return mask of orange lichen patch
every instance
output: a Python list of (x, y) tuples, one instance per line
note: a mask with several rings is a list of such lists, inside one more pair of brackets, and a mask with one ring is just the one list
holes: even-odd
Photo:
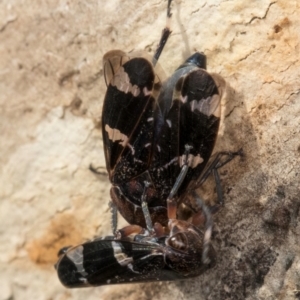
[(44, 264), (54, 264), (57, 260), (57, 253), (62, 247), (67, 246), (79, 244), (82, 240), (81, 231), (74, 216), (68, 213), (64, 213), (57, 216), (51, 223), (49, 227), (43, 236), (38, 239), (30, 241), (26, 246), (26, 249), (31, 260), (37, 264), (43, 265)]

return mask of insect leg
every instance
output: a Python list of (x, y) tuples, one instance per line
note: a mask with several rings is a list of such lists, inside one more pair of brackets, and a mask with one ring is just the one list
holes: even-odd
[(219, 204), (222, 204), (223, 206), (224, 203), (222, 189), (220, 177), (218, 170), (219, 169), (214, 168), (213, 170), (212, 168), (212, 171), (214, 178), (216, 186), (217, 197)]
[(176, 213), (177, 215), (177, 204), (174, 198), (168, 198), (167, 201), (167, 205), (168, 219), (175, 219), (177, 218)]
[(187, 159), (189, 155), (190, 151), (192, 147), (188, 145), (185, 145), (185, 155), (186, 159), (183, 163), (183, 164), (182, 168), (179, 174), (173, 187), (172, 188), (168, 197), (168, 199), (173, 199), (173, 198), (177, 192), (181, 185), (184, 180), (189, 168)]
[(209, 264), (210, 260), (208, 256), (208, 252), (210, 247), (210, 243), (212, 232), (213, 223), (211, 215), (209, 208), (208, 208), (194, 190), (192, 194), (202, 211), (197, 213), (197, 214), (201, 213), (202, 214), (203, 213), (205, 217), (205, 229), (203, 241), (202, 261), (205, 264)]
[(147, 229), (150, 233), (154, 233), (154, 230), (150, 214), (148, 207), (148, 205), (146, 201), (146, 192), (149, 186), (150, 186), (150, 182), (146, 181), (144, 183), (145, 185), (141, 201), (141, 206), (145, 220)]
[(118, 215), (117, 212), (117, 208), (115, 204), (111, 201), (110, 200), (109, 204), (111, 215), (111, 224), (112, 232), (115, 236), (117, 232)]
[(154, 225), (155, 236), (158, 238), (163, 237), (161, 236), (165, 236), (165, 231), (163, 227), (160, 223), (156, 222)]
[(121, 239), (129, 236), (133, 234), (137, 235), (143, 233), (144, 229), (140, 226), (136, 225), (128, 225), (123, 228), (116, 231), (116, 237), (117, 239)]
[(209, 164), (198, 181), (197, 186), (201, 186), (207, 179), (210, 174), (212, 173), (214, 177), (216, 185), (217, 195), (219, 204), (223, 204), (224, 203), (222, 190), (220, 177), (218, 171), (219, 167), (220, 168), (232, 160), (234, 157), (239, 156), (243, 156), (243, 150), (241, 149), (236, 152), (230, 152), (226, 151), (218, 152), (215, 157)]

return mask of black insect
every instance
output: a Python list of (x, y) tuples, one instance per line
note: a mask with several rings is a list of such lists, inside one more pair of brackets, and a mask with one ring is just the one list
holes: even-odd
[(74, 247), (64, 248), (59, 252), (60, 258), (55, 266), (60, 280), (63, 285), (69, 288), (87, 287), (111, 284), (130, 283), (156, 281), (166, 281), (184, 279), (199, 275), (207, 269), (215, 264), (215, 254), (214, 250), (209, 243), (211, 231), (211, 223), (208, 210), (207, 212), (205, 207), (201, 207), (206, 215), (205, 234), (196, 226), (192, 223), (176, 219), (176, 202), (172, 200), (168, 202), (168, 209), (169, 219), (167, 233), (161, 225), (157, 224), (153, 229), (153, 233), (150, 234), (139, 226), (131, 225), (118, 231), (119, 238), (112, 236), (93, 240)]
[[(220, 104), (223, 80), (216, 76), (210, 75), (206, 70), (206, 58), (204, 54), (196, 52), (177, 68), (172, 76), (166, 79), (157, 62), (171, 32), (167, 26), (163, 32), (158, 48), (152, 60), (143, 55), (130, 55), (118, 50), (108, 52), (104, 57), (104, 70), (107, 92), (104, 101), (102, 118), (104, 149), (107, 169), (112, 186), (111, 191), (112, 206), (115, 216), (117, 209), (131, 225), (117, 231), (117, 222), (113, 217), (113, 236), (93, 240), (74, 247), (64, 248), (59, 253), (60, 258), (55, 266), (60, 280), (67, 287), (83, 287), (110, 284), (182, 279), (199, 275), (215, 263), (215, 253), (210, 243), (212, 224), (210, 212), (195, 192), (212, 172), (216, 180), (218, 199), (222, 200), (218, 169), (239, 153), (223, 152), (211, 157), (217, 136), (220, 120)], [(177, 207), (182, 202), (189, 206), (189, 195), (193, 198), (197, 205), (196, 212), (191, 221), (177, 220)], [(204, 232), (197, 226), (204, 214)], [(171, 17), (170, 8), (171, 0), (169, 0), (167, 18)]]
[[(110, 51), (104, 55), (104, 72), (107, 89), (102, 112), (102, 129), (107, 171), (112, 185), (110, 193), (113, 205), (130, 224), (137, 224), (146, 227), (142, 204), (147, 205), (152, 222), (158, 222), (163, 225), (167, 225), (167, 197), (176, 197), (177, 203), (186, 202), (187, 195), (201, 185), (212, 171), (216, 179), (218, 196), (222, 198), (217, 169), (238, 153), (220, 153), (210, 160), (217, 136), (220, 120), (220, 103), (224, 81), (218, 76), (209, 74), (206, 70), (206, 58), (204, 54), (196, 52), (177, 68), (171, 77), (166, 79), (157, 62), (161, 52), (171, 32), (167, 26), (163, 32), (160, 43), (152, 61), (143, 56), (131, 55), (119, 50)], [(167, 17), (171, 17), (169, 0)], [(112, 229), (116, 230), (116, 220)]]

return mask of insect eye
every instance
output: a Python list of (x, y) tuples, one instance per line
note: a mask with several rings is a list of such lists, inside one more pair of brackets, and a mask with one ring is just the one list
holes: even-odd
[(179, 233), (176, 234), (172, 236), (168, 239), (167, 244), (171, 247), (177, 250), (184, 251), (186, 251), (187, 250), (188, 242), (186, 237), (184, 233), (179, 232)]

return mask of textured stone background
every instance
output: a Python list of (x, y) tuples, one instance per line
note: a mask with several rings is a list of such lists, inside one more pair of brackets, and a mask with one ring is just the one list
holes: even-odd
[[(166, 71), (171, 72), (189, 55), (196, 50), (205, 52), (208, 58), (208, 70), (221, 74), (228, 83), (227, 96), (223, 102), (223, 121), (217, 146), (217, 150), (237, 150), (242, 146), (246, 155), (244, 160), (237, 159), (223, 168), (221, 172), (226, 204), (222, 210), (214, 216), (215, 223), (213, 243), (218, 252), (218, 265), (201, 277), (183, 282), (125, 285), (76, 290), (68, 290), (61, 286), (53, 269), (58, 249), (65, 245), (76, 244), (96, 235), (110, 234), (108, 202), (109, 181), (106, 176), (97, 177), (88, 170), (89, 164), (105, 167), (102, 148), (100, 116), (105, 87), (103, 79), (102, 56), (107, 51), (113, 49), (154, 51), (165, 23), (166, 1), (103, 1), (36, 1), (5, 0), (0, 2), (0, 124), (1, 128), (0, 185), (0, 299), (56, 299), (215, 299), (300, 299), (300, 194), (299, 190), (300, 136), (300, 5), (298, 0), (223, 1), (175, 0), (173, 6), (172, 35), (160, 60)], [(208, 183), (205, 198), (216, 199)]]

